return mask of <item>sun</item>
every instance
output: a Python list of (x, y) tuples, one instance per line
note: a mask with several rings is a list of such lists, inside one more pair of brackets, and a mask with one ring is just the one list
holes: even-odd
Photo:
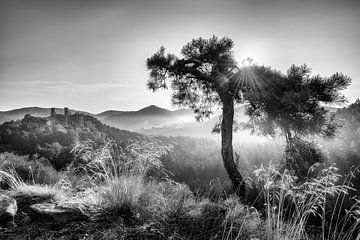
[(249, 57), (245, 58), (247, 59), (242, 60), (242, 62), (241, 62), (244, 67), (249, 67), (253, 65), (253, 59)]
[(262, 74), (259, 74), (256, 67), (256, 64), (253, 63), (253, 59), (249, 57), (241, 61), (242, 67), (240, 68), (235, 80), (236, 91), (246, 88), (247, 89), (258, 90), (262, 90), (264, 86), (264, 80), (262, 76)]

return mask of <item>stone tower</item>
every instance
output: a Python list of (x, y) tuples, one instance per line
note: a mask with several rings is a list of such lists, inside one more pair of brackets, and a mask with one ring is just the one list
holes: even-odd
[(66, 106), (64, 109), (65, 122), (67, 125), (68, 121), (69, 113), (69, 110)]
[(84, 115), (80, 114), (80, 122), (79, 123), (82, 128), (83, 125), (83, 116)]
[(55, 108), (51, 108), (51, 113), (50, 117), (51, 119), (55, 119), (56, 117), (56, 115)]

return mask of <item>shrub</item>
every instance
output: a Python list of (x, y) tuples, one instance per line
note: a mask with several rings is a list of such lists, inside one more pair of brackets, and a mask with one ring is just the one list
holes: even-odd
[(46, 184), (53, 185), (57, 183), (60, 177), (59, 173), (53, 168), (49, 164), (45, 164), (46, 160), (42, 158), (33, 160), (30, 159), (26, 156), (20, 156), (10, 153), (5, 152), (0, 154), (0, 169), (6, 172), (10, 172), (14, 171), (23, 181), (27, 183), (40, 184)]
[[(312, 142), (308, 142), (299, 138), (293, 138), (286, 147), (285, 152), (285, 157), (282, 169), (283, 170), (288, 169), (291, 173), (291, 174), (297, 177), (298, 181), (302, 182), (306, 181), (306, 178), (309, 177), (309, 171), (310, 167), (317, 163), (324, 163), (325, 159), (322, 153), (318, 147)], [(310, 177), (315, 177), (314, 175)]]

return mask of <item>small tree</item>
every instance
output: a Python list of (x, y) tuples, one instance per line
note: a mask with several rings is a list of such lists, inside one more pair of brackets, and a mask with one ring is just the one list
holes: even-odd
[(308, 143), (304, 138), (310, 135), (317, 135), (327, 137), (331, 137), (334, 135), (337, 125), (334, 119), (334, 114), (331, 115), (321, 104), (341, 104), (346, 102), (346, 98), (340, 92), (350, 84), (351, 78), (340, 73), (336, 73), (329, 77), (323, 77), (319, 75), (311, 75), (311, 70), (307, 65), (298, 66), (292, 65), (284, 75), (268, 68), (253, 66), (251, 71), (261, 80), (266, 78), (264, 76), (273, 76), (265, 79), (269, 80), (260, 87), (247, 88), (244, 93), (246, 98), (249, 103), (246, 113), (250, 116), (250, 120), (247, 124), (253, 131), (265, 135), (275, 136), (278, 131), (286, 140), (286, 158), (285, 167), (294, 170), (297, 175), (306, 175), (309, 166), (313, 163), (322, 159), (321, 155), (313, 144)]
[(171, 86), (173, 90), (172, 101), (174, 105), (188, 107), (194, 110), (197, 120), (209, 117), (212, 112), (213, 107), (218, 105), (222, 106), (222, 111), (221, 134), (222, 139), (221, 152), (224, 165), (232, 182), (234, 191), (240, 196), (244, 196), (245, 192), (245, 184), (241, 175), (237, 168), (234, 160), (232, 143), (233, 135), (234, 102), (240, 102), (243, 100), (240, 93), (239, 76), (240, 71), (234, 59), (232, 49), (234, 44), (232, 40), (225, 37), (220, 39), (214, 36), (209, 39), (198, 38), (191, 41), (184, 46), (181, 51), (182, 57), (180, 58), (172, 54), (165, 54), (165, 48), (161, 46), (160, 50), (147, 59), (147, 67), (150, 72), (150, 78), (146, 84), (151, 90), (166, 89), (168, 85), (167, 79), (171, 79)]
[(287, 152), (296, 149), (298, 142), (303, 148), (310, 145), (301, 145), (304, 141), (295, 141), (302, 137), (313, 134), (332, 136), (336, 128), (332, 117), (328, 116), (326, 110), (320, 106), (320, 103), (343, 103), (347, 100), (339, 93), (350, 84), (351, 79), (338, 72), (327, 79), (318, 75), (310, 76), (310, 69), (305, 65), (299, 67), (293, 66), (284, 74), (266, 67), (253, 65), (249, 58), (248, 65), (240, 69), (234, 59), (232, 50), (234, 41), (226, 37), (220, 39), (214, 36), (209, 39), (198, 38), (191, 41), (184, 46), (181, 51), (182, 57), (178, 57), (173, 54), (165, 54), (164, 47), (147, 59), (147, 67), (150, 72), (150, 78), (147, 83), (148, 87), (154, 91), (167, 88), (169, 84), (166, 80), (171, 79), (171, 86), (173, 90), (172, 101), (174, 105), (188, 107), (194, 110), (197, 120), (209, 117), (214, 106), (222, 106), (222, 119), (220, 128), (221, 136), (221, 152), (224, 165), (232, 182), (234, 191), (241, 197), (245, 192), (245, 183), (234, 161), (232, 141), (233, 137), (234, 109), (234, 103), (241, 103), (248, 102), (247, 114), (252, 118), (246, 126), (252, 128), (255, 132), (273, 136), (279, 130), (286, 140), (287, 144)]

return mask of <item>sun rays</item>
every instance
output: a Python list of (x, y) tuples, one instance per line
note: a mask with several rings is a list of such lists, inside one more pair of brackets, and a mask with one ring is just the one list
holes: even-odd
[(260, 72), (258, 67), (252, 63), (252, 60), (247, 59), (243, 61), (243, 67), (238, 69), (240, 70), (237, 73), (233, 75), (233, 80), (235, 87), (235, 92), (241, 91), (241, 90), (245, 89), (249, 90), (262, 91), (266, 84), (266, 80), (262, 73)]

